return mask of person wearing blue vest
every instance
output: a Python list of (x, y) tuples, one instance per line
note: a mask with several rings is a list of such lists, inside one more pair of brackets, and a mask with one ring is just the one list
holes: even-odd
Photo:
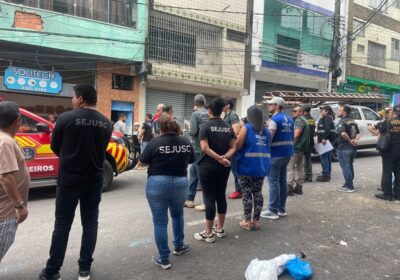
[(274, 97), (267, 102), (269, 112), (272, 116), (269, 122), (269, 128), (271, 136), (271, 162), (269, 178), (269, 205), (267, 210), (261, 213), (261, 217), (275, 220), (288, 215), (285, 208), (288, 190), (287, 181), (287, 167), (290, 160), (294, 153), (294, 121), (291, 117), (282, 112), (285, 102), (283, 98), (279, 97)]
[[(260, 216), (263, 205), (263, 199), (262, 190), (264, 179), (269, 174), (271, 153), (270, 148), (270, 134), (269, 129), (264, 127), (264, 122), (263, 111), (256, 104), (247, 109), (247, 119), (248, 123), (241, 127), (236, 143), (238, 150), (236, 154), (237, 165), (236, 169), (243, 198), (244, 218), (239, 224), (243, 229), (251, 230), (260, 228)], [(254, 208), (253, 220), (251, 220), (252, 209)]]

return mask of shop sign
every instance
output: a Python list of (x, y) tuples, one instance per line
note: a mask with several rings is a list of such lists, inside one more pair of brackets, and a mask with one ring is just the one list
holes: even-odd
[(62, 79), (61, 75), (57, 72), (51, 71), (47, 71), (31, 69), (16, 67), (9, 67), (5, 70), (4, 79), (4, 84), (8, 90), (13, 90), (28, 91), (35, 92), (39, 92), (45, 94), (51, 94), (55, 95), (60, 93), (62, 89)]

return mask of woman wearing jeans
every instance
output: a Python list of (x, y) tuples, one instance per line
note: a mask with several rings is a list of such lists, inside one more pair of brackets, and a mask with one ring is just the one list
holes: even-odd
[[(231, 163), (229, 159), (234, 155), (236, 149), (235, 134), (231, 126), (222, 120), (220, 116), (225, 105), (223, 98), (215, 98), (209, 105), (209, 113), (210, 119), (200, 127), (199, 137), (201, 149), (203, 153), (201, 158), (198, 163), (199, 178), (203, 189), (203, 197), (206, 209), (206, 215), (205, 230), (193, 235), (196, 240), (208, 242), (215, 242), (215, 235), (222, 237), (226, 236), (223, 226), (227, 209), (226, 194), (227, 181), (229, 177)], [(216, 228), (213, 229), (214, 219), (218, 210), (218, 222)]]
[(169, 259), (170, 251), (168, 245), (168, 237), (167, 233), (168, 221), (168, 211), (169, 209), (172, 220), (174, 238), (173, 243), (175, 248), (173, 254), (178, 256), (190, 251), (191, 247), (184, 243), (184, 219), (183, 208), (188, 192), (188, 187), (187, 170), (188, 164), (194, 162), (194, 151), (192, 146), (187, 138), (179, 135), (180, 131), (180, 127), (176, 122), (172, 120), (170, 115), (164, 113), (159, 117), (158, 124), (162, 135), (150, 141), (140, 157), (140, 165), (149, 165), (148, 172), (148, 179), (146, 189), (146, 196), (153, 216), (154, 232), (156, 244), (159, 252), (159, 257), (153, 257), (153, 263), (160, 266), (164, 269), (168, 269), (171, 267)]
[[(239, 223), (240, 226), (248, 230), (259, 229), (260, 225), (259, 219), (263, 204), (262, 188), (265, 176), (269, 174), (271, 153), (270, 146), (271, 139), (269, 129), (264, 127), (263, 111), (257, 106), (253, 105), (247, 109), (247, 117), (248, 123), (243, 126), (240, 131), (236, 142), (238, 150), (236, 155), (237, 165), (237, 172), (241, 189), (243, 196), (244, 220)], [(253, 220), (250, 219), (254, 208)]]

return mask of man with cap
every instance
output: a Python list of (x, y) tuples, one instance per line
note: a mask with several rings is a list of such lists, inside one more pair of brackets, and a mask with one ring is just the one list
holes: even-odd
[(308, 182), (312, 182), (313, 177), (312, 166), (311, 156), (314, 145), (315, 128), (316, 128), (315, 124), (315, 119), (311, 116), (310, 111), (311, 113), (311, 106), (309, 105), (304, 105), (304, 112), (303, 117), (306, 119), (309, 126), (310, 132), (310, 142), (309, 149), (305, 152), (304, 157), (304, 161), (305, 181)]
[[(318, 143), (322, 143), (324, 145), (329, 141), (333, 146), (335, 139), (336, 131), (334, 121), (334, 113), (330, 105), (325, 105), (320, 108), (321, 117), (318, 122), (317, 129)], [(315, 179), (319, 182), (329, 182), (331, 179), (331, 150), (325, 153), (320, 155), (320, 160), (322, 168), (322, 174)]]
[(204, 203), (203, 203), (195, 207), (194, 201), (199, 181), (197, 163), (201, 156), (201, 150), (200, 145), (199, 134), (200, 126), (206, 122), (209, 118), (207, 109), (205, 109), (206, 101), (205, 97), (201, 94), (197, 94), (194, 98), (194, 105), (196, 109), (191, 116), (190, 125), (190, 129), (189, 133), (192, 138), (192, 144), (194, 149), (195, 157), (195, 162), (191, 165), (190, 169), (189, 188), (188, 196), (184, 206), (190, 208), (194, 208), (199, 211), (205, 211), (205, 207)]
[(287, 180), (287, 169), (290, 159), (294, 153), (294, 121), (291, 117), (282, 112), (285, 102), (283, 98), (279, 97), (274, 97), (267, 102), (269, 112), (272, 116), (269, 122), (269, 128), (272, 140), (271, 145), (271, 158), (270, 173), (268, 177), (269, 183), (269, 201), (268, 210), (261, 212), (261, 217), (275, 220), (276, 219), (287, 216), (286, 209), (285, 210), (288, 189)]
[[(379, 130), (382, 136), (389, 133), (391, 141), (390, 148), (388, 152), (382, 152), (382, 167), (383, 171), (382, 178), (382, 188), (383, 194), (376, 194), (375, 196), (376, 198), (390, 201), (395, 200), (400, 200), (400, 104), (393, 107), (392, 115), (388, 122), (383, 122)], [(392, 187), (392, 173), (394, 173), (395, 181), (394, 179), (394, 184)]]
[(353, 165), (355, 156), (357, 150), (357, 146), (360, 136), (360, 131), (355, 121), (350, 117), (351, 109), (350, 105), (343, 105), (338, 107), (338, 117), (341, 118), (337, 125), (338, 141), (337, 154), (340, 165), (345, 181), (344, 185), (338, 190), (349, 193), (354, 192), (354, 186), (353, 182), (354, 176), (354, 169)]
[(30, 180), (28, 171), (26, 167), (24, 157), (14, 138), (20, 127), (20, 123), (19, 106), (14, 102), (6, 101), (0, 103), (0, 194), (0, 262), (14, 241), (17, 228), (20, 223), (24, 222), (28, 215), (27, 204)]

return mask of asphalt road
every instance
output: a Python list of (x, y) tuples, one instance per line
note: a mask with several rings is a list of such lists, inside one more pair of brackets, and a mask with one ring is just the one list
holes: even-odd
[[(146, 178), (145, 171), (132, 171), (116, 177), (112, 189), (104, 193), (101, 205), (100, 221), (98, 243), (94, 257), (92, 280), (155, 279), (244, 279), (245, 269), (253, 258), (269, 259), (284, 253), (305, 253), (314, 270), (314, 279), (400, 279), (400, 203), (379, 201), (372, 197), (380, 181), (381, 159), (375, 150), (360, 151), (355, 164), (356, 180), (356, 192), (350, 194), (337, 192), (336, 188), (340, 186), (343, 180), (338, 163), (333, 163), (333, 180), (329, 183), (307, 183), (304, 188), (305, 195), (290, 197), (287, 204), (288, 217), (276, 221), (262, 220), (262, 230), (250, 232), (242, 229), (238, 226), (242, 212), (241, 200), (228, 201), (228, 217), (226, 223), (227, 238), (219, 239), (212, 245), (193, 240), (193, 234), (203, 228), (204, 214), (191, 209), (185, 209), (186, 241), (194, 247), (187, 255), (177, 257), (171, 256), (172, 269), (167, 272), (153, 265), (150, 258), (156, 254), (151, 216), (144, 193)], [(21, 280), (36, 279), (48, 256), (54, 219), (54, 188), (32, 190), (30, 195), (29, 214), (28, 220), (19, 227), (15, 242), (0, 266), (0, 280), (16, 279)], [(64, 265), (61, 272), (62, 279), (77, 279), (77, 261), (79, 252), (81, 231), (78, 211), (71, 233)], [(321, 170), (320, 164), (316, 161), (313, 166), (315, 174)], [(267, 202), (267, 183), (265, 183), (264, 194)], [(229, 193), (233, 188), (231, 179), (228, 187)], [(279, 279), (291, 279), (287, 274)], [(195, 200), (200, 201), (200, 193)]]

